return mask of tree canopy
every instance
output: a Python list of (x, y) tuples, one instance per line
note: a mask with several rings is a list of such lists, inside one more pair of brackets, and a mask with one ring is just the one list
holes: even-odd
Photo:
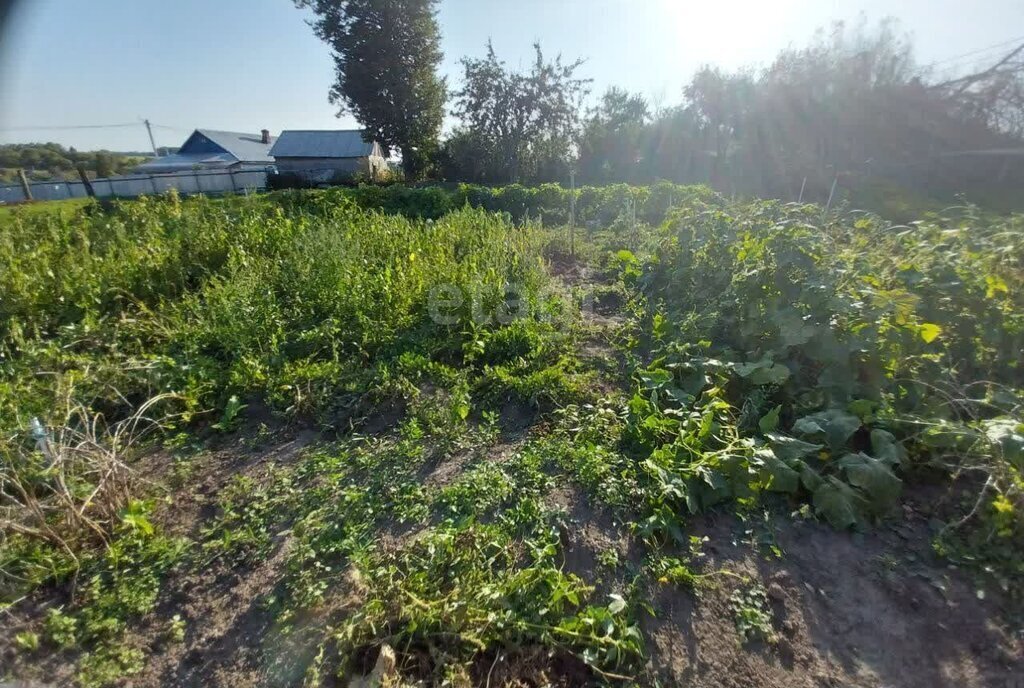
[(450, 169), (470, 171), (476, 181), (501, 183), (561, 174), (568, 169), (579, 125), (579, 113), (589, 80), (575, 76), (583, 61), (563, 62), (561, 56), (546, 61), (539, 43), (534, 45), (535, 58), (528, 73), (510, 70), (497, 56), (489, 41), (484, 58), (464, 58), (461, 62), (464, 74), (462, 88), (455, 93), (454, 113), (462, 122), (450, 139), (445, 151)]
[(443, 57), (440, 47), (440, 34), (435, 15), (437, 0), (294, 0), (298, 7), (311, 9), (317, 17), (312, 24), (316, 34), (330, 46), (334, 57), (336, 78), (328, 94), (331, 102), (341, 107), (339, 115), (349, 111), (366, 130), (368, 135), (388, 148), (400, 150), (407, 178), (416, 178), (422, 174), (436, 147), (444, 112), (446, 84), (436, 71)]
[(82, 164), (86, 171), (98, 177), (103, 177), (127, 173), (147, 157), (141, 153), (124, 153), (105, 151), (77, 151), (74, 147), (66, 148), (59, 143), (0, 144), (0, 181), (13, 182), (16, 178), (16, 169), (25, 169), (30, 178), (40, 180), (58, 178), (78, 179), (77, 166)]

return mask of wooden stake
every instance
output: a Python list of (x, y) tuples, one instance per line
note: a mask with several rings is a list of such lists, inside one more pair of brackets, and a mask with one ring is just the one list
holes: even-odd
[(570, 255), (575, 259), (575, 171), (571, 169), (570, 174), (570, 232)]
[(95, 198), (95, 191), (86, 173), (84, 165), (85, 164), (79, 163), (76, 168), (88, 197)]
[(838, 180), (838, 173), (834, 179), (830, 192), (826, 206), (826, 210), (830, 209), (836, 188)]
[(28, 180), (23, 169), (19, 169), (18, 174), (19, 178), (26, 201), (30, 201), (34, 199), (33, 198)]

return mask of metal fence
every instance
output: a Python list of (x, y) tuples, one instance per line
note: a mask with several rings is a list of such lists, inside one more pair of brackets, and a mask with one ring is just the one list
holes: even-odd
[[(90, 180), (95, 194), (98, 198), (127, 198), (164, 193), (172, 188), (185, 195), (201, 193), (205, 194), (244, 193), (265, 189), (267, 185), (267, 173), (263, 170), (203, 170), (168, 174), (130, 175)], [(72, 198), (82, 198), (88, 196), (82, 181), (47, 181), (29, 183), (33, 200), (60, 200)], [(0, 186), (0, 203), (15, 203), (27, 200), (20, 184)]]

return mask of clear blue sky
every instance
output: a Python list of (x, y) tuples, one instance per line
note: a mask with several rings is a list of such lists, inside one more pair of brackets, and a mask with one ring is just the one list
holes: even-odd
[[(117, 129), (11, 130), (20, 127), (132, 123), (145, 116), (162, 127), (154, 129), (158, 145), (178, 145), (194, 127), (248, 131), (355, 126), (351, 118), (338, 119), (326, 96), (333, 74), (327, 47), (315, 38), (291, 0), (21, 0), (4, 32), (0, 61), (0, 142), (55, 141), (82, 149), (147, 150), (149, 143), (142, 125)], [(862, 12), (871, 22), (892, 14), (914, 38), (920, 63), (943, 60), (1024, 35), (1024, 3), (1020, 0), (753, 0), (441, 0), (440, 18), (445, 55), (444, 72), (457, 85), (459, 57), (481, 54), (489, 36), (500, 55), (513, 65), (528, 63), (532, 42), (539, 39), (547, 53), (586, 58), (583, 74), (594, 79), (595, 93), (614, 83), (642, 93), (665, 106), (679, 101), (682, 85), (702, 63), (717, 64), (727, 68), (765, 64), (784, 46), (804, 43), (816, 30), (836, 19), (855, 20)], [(941, 65), (966, 68), (999, 50)]]

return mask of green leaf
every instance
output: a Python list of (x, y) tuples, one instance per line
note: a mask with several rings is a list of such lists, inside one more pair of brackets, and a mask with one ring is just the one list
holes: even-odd
[(670, 328), (667, 318), (661, 313), (657, 313), (653, 316), (652, 323), (652, 333), (655, 340), (662, 341), (670, 334)]
[(986, 438), (1001, 450), (1003, 457), (1020, 469), (1024, 467), (1024, 424), (1010, 418), (997, 418), (983, 422)]
[(760, 362), (735, 364), (734, 369), (739, 376), (756, 385), (763, 385), (772, 384), (781, 385), (791, 376), (789, 368), (782, 364), (778, 364), (763, 358)]
[(796, 460), (817, 452), (823, 448), (823, 444), (817, 444), (805, 442), (795, 438), (777, 433), (766, 433), (772, 449), (776, 456), (785, 461), (789, 461)]
[(895, 436), (885, 430), (879, 429), (873, 429), (870, 436), (872, 448), (872, 452), (874, 457), (892, 466), (902, 464), (906, 457), (906, 453), (902, 445), (896, 441)]
[(154, 534), (154, 527), (147, 517), (148, 507), (145, 502), (138, 500), (131, 500), (128, 505), (123, 511), (121, 515), (122, 523), (130, 528), (148, 536)]
[(986, 278), (986, 298), (993, 299), (997, 293), (1008, 293), (1009, 291), (1007, 284), (999, 275), (988, 275)]
[(639, 376), (647, 389), (658, 389), (667, 383), (672, 380), (672, 373), (664, 369), (654, 369), (640, 372)]
[(902, 489), (902, 481), (892, 473), (888, 466), (881, 461), (861, 453), (845, 455), (838, 463), (843, 469), (851, 485), (859, 487), (873, 513), (882, 514), (889, 510), (896, 502)]
[(809, 416), (798, 419), (793, 426), (793, 431), (798, 434), (806, 436), (813, 436), (824, 435), (824, 429), (818, 419), (812, 416)]
[(823, 438), (833, 450), (845, 446), (849, 439), (861, 426), (861, 420), (852, 414), (840, 409), (830, 409), (830, 410), (813, 414), (797, 420), (793, 427), (793, 431), (797, 434), (815, 438)]
[(858, 524), (858, 506), (861, 500), (851, 487), (830, 476), (815, 491), (813, 495), (813, 502), (816, 512), (825, 518), (834, 528), (842, 530)]
[(928, 427), (918, 436), (918, 440), (926, 447), (937, 449), (954, 449), (966, 450), (979, 440), (980, 436), (976, 431), (961, 424), (944, 421), (939, 421)]
[(800, 474), (781, 460), (769, 449), (760, 449), (755, 456), (761, 460), (764, 469), (763, 478), (769, 491), (793, 494), (799, 489), (800, 481)]
[(794, 469), (799, 471), (801, 482), (808, 491), (812, 493), (816, 492), (825, 482), (818, 472), (812, 468), (803, 461), (798, 461), (793, 464)]
[(762, 432), (766, 434), (775, 430), (778, 427), (782, 405), (777, 405), (760, 419), (759, 423), (759, 427)]
[(778, 328), (781, 342), (784, 347), (800, 346), (810, 341), (815, 335), (817, 328), (814, 324), (809, 323), (796, 311), (791, 309), (776, 312), (773, 316), (774, 323)]
[(639, 260), (630, 250), (622, 249), (616, 252), (616, 256), (617, 260), (624, 265), (635, 265), (639, 264)]
[(877, 406), (877, 402), (867, 399), (856, 399), (847, 404), (847, 410), (854, 415), (861, 419), (865, 423), (869, 423), (873, 418), (873, 409)]
[(920, 325), (918, 329), (920, 336), (924, 342), (929, 343), (933, 342), (942, 332), (942, 328), (938, 325), (933, 323), (924, 323)]

